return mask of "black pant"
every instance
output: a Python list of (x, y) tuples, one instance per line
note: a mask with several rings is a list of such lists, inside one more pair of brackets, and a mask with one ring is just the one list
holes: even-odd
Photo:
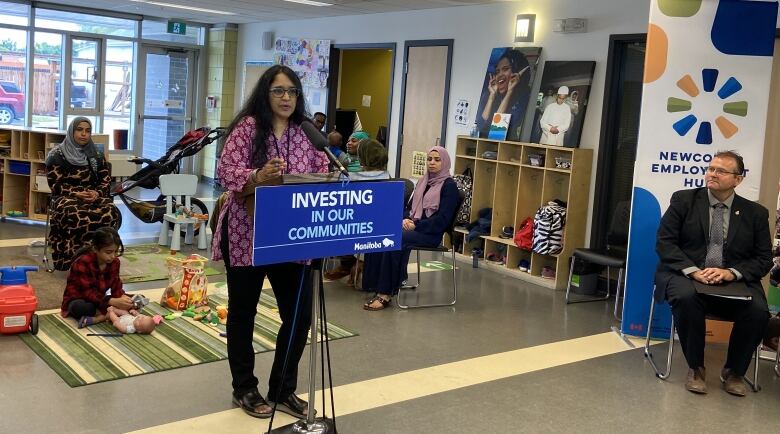
[[(225, 263), (228, 291), (227, 350), (234, 394), (239, 396), (257, 388), (258, 380), (254, 373), (255, 356), (253, 346), (254, 319), (264, 279), (267, 275), (273, 289), (282, 323), (277, 338), (274, 360), (269, 378), (268, 398), (272, 400), (283, 400), (295, 392), (297, 386), (298, 364), (304, 351), (311, 322), (311, 287), (309, 279), (309, 268), (297, 263), (283, 263), (256, 267), (250, 266), (230, 267), (229, 256), (226, 250), (227, 235), (224, 230), (222, 250)], [(288, 350), (289, 354), (285, 375), (281, 376)], [(297, 307), (297, 318), (294, 332), (292, 327)], [(223, 221), (223, 228), (227, 228), (227, 223)], [(301, 289), (301, 278), (304, 284)]]
[(97, 311), (98, 306), (91, 302), (86, 301), (82, 299), (75, 299), (70, 301), (68, 305), (68, 314), (75, 319), (78, 320), (84, 316), (93, 317), (97, 314), (98, 310)]
[(683, 351), (689, 366), (693, 369), (704, 366), (704, 353), (706, 326), (704, 317), (709, 314), (734, 323), (730, 338), (725, 368), (729, 368), (735, 375), (742, 376), (747, 372), (753, 353), (763, 337), (769, 318), (768, 306), (764, 297), (754, 297), (748, 301), (728, 299), (698, 294), (695, 289), (691, 280), (683, 276), (675, 276), (669, 282), (667, 288), (667, 299), (672, 307), (672, 311)]

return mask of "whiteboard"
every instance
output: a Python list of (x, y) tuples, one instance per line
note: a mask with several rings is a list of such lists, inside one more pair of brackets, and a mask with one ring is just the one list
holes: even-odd
[(246, 61), (244, 68), (244, 79), (242, 88), (241, 105), (243, 104), (264, 72), (275, 64), (273, 61)]

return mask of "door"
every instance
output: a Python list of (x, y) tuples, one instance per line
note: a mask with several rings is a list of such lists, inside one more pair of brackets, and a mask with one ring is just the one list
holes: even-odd
[(590, 248), (603, 248), (606, 244), (607, 236), (612, 220), (620, 203), (630, 201), (632, 196), (634, 167), (638, 136), (645, 56), (646, 34), (636, 35), (612, 35), (610, 39), (610, 53), (608, 62), (605, 94), (602, 115), (602, 126), (594, 200)]
[[(425, 173), (424, 153), (433, 145), (445, 143), (452, 48), (453, 40), (438, 40), (436, 41), (406, 41), (405, 46), (404, 76), (402, 89), (401, 122), (399, 126), (399, 143), (396, 163), (396, 175), (405, 178), (419, 178)], [(419, 158), (420, 151), (423, 155), (422, 163)], [(415, 161), (415, 153), (418, 157)]]
[(157, 160), (188, 131), (192, 129), (192, 100), (194, 76), (196, 67), (194, 51), (145, 45), (141, 47), (139, 58), (140, 63), (139, 86), (141, 90), (139, 97), (139, 104), (136, 104), (137, 120), (136, 149), (141, 156), (153, 160)]
[(84, 116), (90, 118), (93, 124), (93, 132), (101, 132), (100, 118), (102, 95), (101, 77), (103, 61), (102, 57), (103, 51), (103, 40), (98, 38), (89, 38), (70, 36), (67, 44), (70, 55), (69, 70), (66, 75), (67, 79), (64, 88), (62, 89), (65, 112), (65, 125), (67, 126), (75, 116)]

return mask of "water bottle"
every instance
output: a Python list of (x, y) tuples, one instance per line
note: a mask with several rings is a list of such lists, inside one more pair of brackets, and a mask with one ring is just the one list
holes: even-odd
[(478, 125), (477, 127), (477, 122), (475, 121), (469, 133), (469, 136), (472, 137), (477, 138), (479, 134)]

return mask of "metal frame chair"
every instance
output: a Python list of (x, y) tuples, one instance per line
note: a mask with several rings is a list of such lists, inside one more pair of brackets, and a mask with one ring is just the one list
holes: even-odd
[[(618, 309), (621, 293), (625, 286), (624, 275), (626, 264), (626, 253), (624, 249), (613, 248), (612, 246), (626, 246), (630, 213), (630, 202), (626, 201), (617, 204), (612, 219), (607, 237), (606, 249), (576, 248), (572, 254), (565, 298), (567, 304), (608, 300), (612, 294), (610, 290), (611, 268), (619, 268), (613, 315), (618, 321), (622, 321), (622, 317), (618, 315)], [(604, 297), (589, 298), (573, 300), (570, 296), (572, 277), (576, 259), (607, 267), (607, 291)]]
[[(396, 302), (397, 306), (402, 309), (451, 306), (457, 303), (457, 294), (456, 255), (454, 247), (448, 248), (441, 244), (436, 247), (414, 247), (410, 250), (416, 251), (417, 259), (417, 284), (403, 286), (398, 294)], [(452, 277), (453, 281), (452, 290), (452, 297), (451, 301), (444, 303), (420, 304), (413, 305), (404, 303), (402, 294), (406, 291), (415, 290), (419, 287), (421, 281), (420, 258), (420, 251), (447, 253), (451, 251), (452, 267)], [(450, 241), (452, 244), (455, 224), (457, 217), (457, 212), (464, 200), (465, 196), (463, 192), (459, 192), (459, 201), (452, 219), (445, 234), (449, 236)]]
[[(666, 367), (665, 372), (661, 372), (654, 359), (650, 349), (651, 330), (653, 317), (656, 303), (655, 292), (655, 287), (654, 285), (647, 328), (647, 332), (644, 349), (644, 354), (654, 371), (657, 378), (664, 380), (669, 378), (671, 372), (674, 342), (674, 336), (676, 333), (676, 327), (674, 323), (673, 315), (670, 326), (671, 334), (669, 340)], [(761, 344), (759, 344), (754, 353), (754, 369), (752, 380), (746, 377), (743, 377), (755, 393), (761, 390), (758, 380), (758, 376), (759, 360)], [(707, 319), (722, 321), (726, 321), (724, 319), (708, 315)], [(775, 371), (780, 376), (776, 362)], [(780, 351), (776, 357), (780, 361)]]

